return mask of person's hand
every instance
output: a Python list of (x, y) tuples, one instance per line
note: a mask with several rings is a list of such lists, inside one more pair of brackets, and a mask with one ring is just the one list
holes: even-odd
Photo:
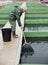
[(21, 27), (22, 32), (23, 31), (23, 27)]

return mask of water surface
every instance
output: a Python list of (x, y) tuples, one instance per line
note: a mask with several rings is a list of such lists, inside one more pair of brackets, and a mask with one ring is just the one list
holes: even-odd
[(31, 42), (33, 43), (31, 45), (34, 51), (35, 52), (31, 55), (29, 54), (28, 53), (26, 57), (25, 53), (23, 56), (22, 54), (21, 60), (21, 64), (48, 64), (48, 41), (40, 41), (39, 43), (35, 42)]

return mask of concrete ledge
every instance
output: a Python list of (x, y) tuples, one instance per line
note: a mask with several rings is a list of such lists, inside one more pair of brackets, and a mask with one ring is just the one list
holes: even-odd
[[(2, 34), (0, 30), (0, 39), (1, 37), (0, 42), (0, 65), (18, 65), (20, 60), (21, 49), (22, 43), (23, 31), (21, 28), (22, 27), (17, 26), (16, 29), (17, 27), (16, 31), (18, 34), (19, 38), (12, 38), (12, 41), (10, 42), (3, 42), (2, 38)], [(23, 13), (21, 17), (22, 26), (24, 27), (24, 23), (25, 13)], [(6, 25), (7, 25), (7, 24), (6, 23)]]

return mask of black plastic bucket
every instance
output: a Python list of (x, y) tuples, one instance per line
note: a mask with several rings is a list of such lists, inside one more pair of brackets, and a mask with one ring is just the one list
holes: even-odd
[(3, 41), (6, 42), (11, 41), (11, 28), (6, 28), (2, 29), (2, 31)]

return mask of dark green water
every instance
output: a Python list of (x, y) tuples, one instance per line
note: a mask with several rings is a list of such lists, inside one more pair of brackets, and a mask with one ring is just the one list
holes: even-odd
[[(32, 41), (33, 39), (28, 38), (27, 40), (29, 40), (29, 41), (27, 41), (29, 43), (30, 42), (30, 44), (32, 48), (34, 51), (32, 51), (32, 53), (29, 52), (27, 53), (26, 51), (24, 54), (22, 54), (22, 56), (21, 56), (21, 64), (48, 64), (48, 41), (45, 41), (46, 39), (45, 40), (40, 40), (41, 38), (38, 39), (38, 40), (36, 40), (37, 38), (34, 39), (34, 41)], [(22, 50), (24, 50), (22, 49)], [(48, 39), (48, 38), (47, 38)]]

